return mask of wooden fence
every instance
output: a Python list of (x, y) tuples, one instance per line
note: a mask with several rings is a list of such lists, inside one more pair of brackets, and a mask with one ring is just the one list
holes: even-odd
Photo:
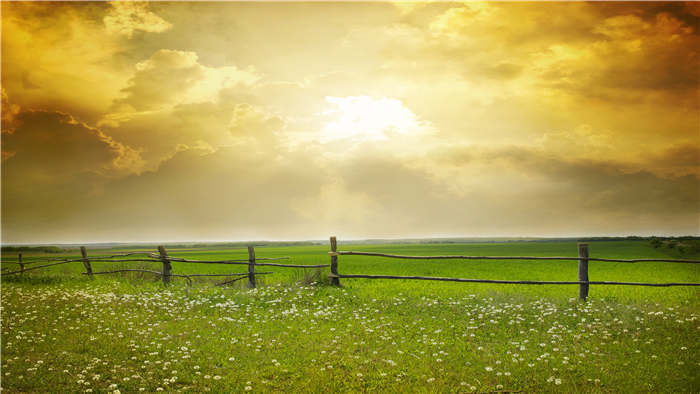
[[(191, 286), (193, 277), (234, 277), (217, 285), (223, 285), (247, 278), (250, 289), (256, 287), (256, 276), (269, 274), (273, 272), (257, 272), (255, 266), (264, 266), (298, 268), (323, 268), (330, 267), (329, 277), (332, 285), (339, 286), (341, 278), (350, 279), (356, 278), (381, 279), (424, 280), (478, 283), (541, 285), (579, 285), (579, 299), (586, 300), (590, 285), (620, 285), (661, 287), (684, 286), (700, 286), (700, 283), (652, 283), (601, 281), (589, 281), (588, 266), (589, 261), (626, 263), (657, 262), (699, 264), (700, 260), (668, 259), (616, 259), (589, 257), (587, 243), (578, 243), (578, 256), (574, 257), (493, 256), (473, 256), (459, 255), (437, 256), (414, 256), (358, 251), (338, 251), (337, 239), (333, 235), (330, 239), (330, 264), (312, 265), (305, 265), (273, 263), (267, 261), (290, 259), (287, 257), (270, 258), (256, 257), (254, 247), (248, 246), (248, 259), (220, 260), (195, 260), (169, 256), (164, 246), (158, 246), (158, 253), (144, 252), (136, 252), (89, 257), (85, 247), (80, 248), (81, 258), (74, 259), (58, 258), (24, 259), (20, 252), (17, 262), (11, 262), (19, 265), (19, 270), (3, 272), (2, 275), (22, 274), (25, 272), (57, 265), (78, 262), (82, 263), (85, 269), (84, 275), (88, 276), (126, 272), (145, 272), (161, 276), (163, 283), (167, 285), (172, 277), (183, 277)], [(338, 256), (354, 256), (369, 256), (402, 259), (433, 260), (453, 259), (462, 260), (537, 260), (560, 261), (578, 261), (578, 281), (542, 281), (520, 280), (470, 279), (460, 278), (358, 274), (338, 274)], [(171, 262), (195, 264), (214, 264), (247, 265), (247, 272), (224, 274), (173, 274)], [(93, 272), (91, 262), (161, 262), (163, 271), (140, 269), (122, 269), (98, 272)], [(47, 264), (33, 265), (46, 262)]]
[[(588, 266), (588, 261), (628, 263), (651, 262), (661, 262), (699, 264), (700, 260), (670, 259), (620, 259), (598, 258), (589, 257), (587, 243), (578, 243), (578, 257), (544, 257), (522, 256), (468, 256), (460, 255), (438, 256), (414, 256), (358, 251), (337, 251), (337, 239), (333, 235), (330, 239), (330, 277), (333, 285), (340, 286), (340, 278), (392, 279), (446, 281), (476, 283), (513, 284), (536, 285), (579, 285), (579, 299), (586, 300), (590, 285), (619, 285), (665, 287), (680, 286), (700, 286), (700, 283), (649, 283), (602, 281), (589, 281)], [(402, 259), (435, 260), (449, 259), (468, 260), (538, 260), (561, 261), (578, 261), (578, 281), (545, 281), (511, 280), (473, 279), (440, 277), (381, 275), (359, 274), (338, 274), (338, 256), (359, 256), (369, 256)]]
[[(271, 263), (269, 261), (289, 259), (289, 257), (268, 258), (264, 257), (256, 257), (254, 247), (248, 245), (248, 260), (195, 260), (169, 256), (164, 246), (158, 246), (158, 254), (147, 252), (136, 252), (117, 254), (105, 256), (98, 256), (88, 257), (86, 247), (80, 247), (81, 258), (77, 259), (56, 258), (50, 259), (23, 259), (21, 252), (18, 256), (18, 262), (8, 262), (18, 264), (20, 269), (15, 271), (3, 272), (2, 275), (22, 274), (28, 271), (64, 264), (78, 262), (82, 263), (85, 269), (84, 275), (88, 276), (126, 272), (141, 272), (150, 273), (161, 276), (163, 283), (167, 285), (172, 277), (181, 277), (186, 279), (191, 287), (193, 277), (235, 277), (232, 279), (216, 285), (222, 285), (229, 284), (247, 278), (250, 289), (256, 287), (256, 276), (272, 274), (272, 272), (256, 272), (256, 266), (264, 266), (294, 268), (325, 268), (330, 266), (329, 264), (313, 265), (306, 265)], [(173, 274), (171, 262), (200, 264), (247, 265), (247, 272), (243, 273), (219, 274)], [(142, 269), (122, 269), (98, 272), (93, 272), (91, 262), (126, 262), (130, 263), (139, 262), (162, 262), (162, 271), (158, 271)], [(48, 264), (32, 265), (44, 262)]]

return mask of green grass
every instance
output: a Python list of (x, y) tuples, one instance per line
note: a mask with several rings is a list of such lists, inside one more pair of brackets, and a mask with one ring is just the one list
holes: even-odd
[[(698, 290), (694, 288), (650, 288), (619, 286), (591, 286), (588, 303), (577, 302), (578, 287), (475, 284), (418, 281), (342, 279), (342, 288), (327, 286), (324, 276), (314, 279), (315, 271), (264, 267), (275, 274), (261, 277), (259, 289), (249, 291), (241, 281), (232, 288), (213, 287), (211, 279), (201, 280), (190, 290), (177, 278), (166, 290), (155, 275), (107, 275), (90, 279), (80, 275), (80, 262), (2, 278), (2, 389), (7, 392), (140, 391), (246, 391), (321, 392), (331, 391), (438, 392), (517, 390), (529, 392), (699, 392)], [(339, 272), (495, 279), (577, 280), (577, 262), (471, 261), (418, 261), (350, 256), (339, 257)], [(575, 242), (518, 242), (495, 244), (394, 245), (339, 245), (340, 250), (359, 250), (421, 255), (437, 254), (575, 256)], [(700, 282), (700, 266), (687, 264), (653, 263), (622, 264), (590, 262), (590, 279), (650, 282)], [(590, 242), (590, 257), (668, 257), (666, 250), (653, 248), (643, 241)], [(256, 247), (258, 257), (290, 256), (293, 264), (328, 264), (327, 246)], [(168, 250), (172, 256), (202, 259), (246, 258), (245, 248), (217, 250)], [(173, 273), (245, 272), (247, 266), (188, 265), (174, 262)], [(92, 263), (95, 271), (117, 268), (120, 263)], [(159, 270), (159, 263), (138, 263)], [(114, 252), (90, 250), (90, 255)]]

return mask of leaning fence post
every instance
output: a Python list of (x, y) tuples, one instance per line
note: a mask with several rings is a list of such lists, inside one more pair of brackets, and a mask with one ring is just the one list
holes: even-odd
[(335, 286), (339, 286), (338, 268), (337, 245), (337, 241), (335, 235), (330, 237), (331, 261), (331, 273), (334, 275), (331, 280), (331, 284)]
[(24, 265), (21, 252), (20, 254), (19, 252), (18, 256), (18, 260), (20, 267), (20, 274), (23, 274), (24, 270)]
[(162, 279), (164, 284), (167, 285), (170, 280), (170, 276), (172, 268), (165, 249), (164, 246), (158, 246), (158, 249), (163, 265)]
[[(588, 271), (588, 243), (579, 243), (578, 246), (579, 261), (578, 266), (578, 280), (581, 282), (589, 282)], [(587, 299), (589, 288), (589, 283), (580, 284), (579, 291), (579, 299), (584, 301)]]
[(86, 270), (86, 273), (91, 277), (93, 276), (91, 265), (87, 257), (86, 248), (83, 246), (81, 246), (80, 249), (83, 261), (84, 266)]
[(248, 253), (249, 257), (248, 264), (248, 271), (249, 287), (251, 288), (255, 288), (256, 286), (255, 271), (255, 254), (254, 247), (252, 246), (248, 246)]

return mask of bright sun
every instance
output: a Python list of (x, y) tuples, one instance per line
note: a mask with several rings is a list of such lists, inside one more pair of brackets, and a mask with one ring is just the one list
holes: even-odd
[(403, 105), (400, 100), (389, 98), (374, 99), (367, 96), (360, 96), (338, 97), (328, 96), (324, 98), (335, 108), (322, 113), (329, 118), (321, 130), (321, 138), (323, 142), (340, 139), (349, 139), (361, 141), (386, 140), (395, 135), (408, 135), (424, 133), (432, 127), (426, 122), (420, 121), (412, 111)]

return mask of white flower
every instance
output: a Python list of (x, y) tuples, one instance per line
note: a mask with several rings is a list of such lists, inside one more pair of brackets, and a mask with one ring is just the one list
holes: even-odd
[(252, 389), (252, 387), (250, 386), (245, 386), (245, 391), (251, 391)]

